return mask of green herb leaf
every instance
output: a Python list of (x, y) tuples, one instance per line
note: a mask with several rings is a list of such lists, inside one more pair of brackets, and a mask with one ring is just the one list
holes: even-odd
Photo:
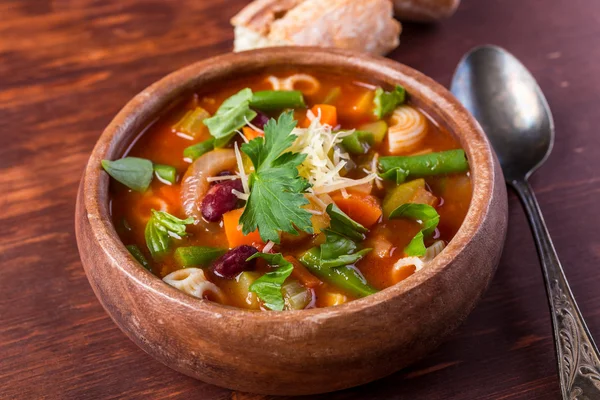
[(145, 230), (145, 237), (147, 246), (151, 253), (153, 258), (157, 258), (163, 255), (169, 248), (172, 242), (172, 238), (180, 238), (186, 235), (186, 225), (193, 223), (194, 219), (190, 217), (184, 220), (178, 218), (168, 213), (161, 211), (152, 210), (152, 215), (147, 224)]
[(206, 267), (210, 266), (215, 259), (225, 254), (227, 250), (213, 247), (191, 246), (186, 247), (178, 247), (175, 251), (174, 255), (175, 259), (180, 266), (184, 268), (194, 266)]
[(407, 255), (412, 256), (424, 256), (426, 249), (424, 242), (424, 238), (434, 232), (439, 222), (440, 217), (434, 207), (426, 204), (407, 203), (400, 206), (391, 212), (389, 218), (408, 218), (416, 220), (420, 223), (421, 229), (404, 250)]
[(246, 88), (225, 100), (218, 109), (214, 116), (206, 119), (202, 122), (208, 127), (210, 133), (215, 138), (214, 147), (224, 147), (231, 139), (235, 135), (236, 131), (240, 129), (257, 116), (256, 112), (250, 109), (249, 105), (253, 95), (252, 89)]
[(242, 232), (246, 235), (258, 229), (262, 240), (279, 243), (279, 232), (298, 233), (297, 229), (305, 232), (312, 233), (311, 214), (301, 207), (309, 203), (302, 193), (309, 187), (306, 180), (299, 176), (297, 168), (305, 159), (305, 154), (287, 152), (282, 154), (295, 141), (296, 135), (291, 134), (296, 124), (292, 112), (282, 113), (277, 122), (272, 118), (265, 126), (265, 138), (259, 137), (243, 145), (241, 149), (251, 160), (256, 170), (249, 176), (250, 195), (240, 221), (243, 227)]
[(391, 92), (385, 92), (382, 88), (378, 87), (376, 90), (374, 100), (374, 112), (375, 116), (379, 119), (383, 118), (393, 111), (396, 107), (404, 102), (406, 98), (406, 91), (401, 85), (397, 85)]
[(130, 253), (143, 267), (149, 271), (151, 271), (151, 267), (148, 261), (137, 245), (127, 245), (126, 247), (127, 249)]
[(266, 260), (269, 265), (277, 265), (280, 267), (272, 271), (267, 273), (259, 278), (250, 285), (249, 290), (255, 293), (264, 303), (267, 308), (278, 311), (282, 311), (285, 304), (281, 289), (283, 284), (293, 270), (293, 265), (284, 259), (281, 253), (274, 254), (264, 253), (256, 253), (246, 260), (248, 261), (257, 258), (262, 258)]
[(172, 184), (175, 183), (176, 179), (177, 172), (175, 167), (167, 165), (159, 164), (154, 164), (153, 167), (154, 171), (159, 179), (159, 180), (168, 182)]
[(330, 225), (330, 230), (334, 232), (347, 237), (355, 241), (361, 241), (365, 239), (365, 234), (369, 230), (357, 222), (353, 220), (333, 203), (332, 203), (327, 206), (326, 211), (331, 220)]
[(113, 178), (119, 182), (132, 189), (139, 192), (144, 192), (149, 186), (152, 179), (153, 171), (153, 165), (151, 161), (145, 159), (134, 157), (127, 157), (113, 161), (103, 159), (101, 163), (104, 170)]

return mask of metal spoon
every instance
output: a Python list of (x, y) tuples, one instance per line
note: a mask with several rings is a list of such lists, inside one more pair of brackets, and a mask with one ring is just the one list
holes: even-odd
[(503, 170), (506, 181), (517, 193), (525, 209), (534, 237), (543, 272), (551, 312), (558, 363), (559, 374), (563, 399), (600, 399), (600, 355), (575, 301), (551, 240), (539, 206), (527, 179), (549, 157), (554, 141), (554, 126), (552, 116), (546, 100), (535, 80), (526, 68), (512, 55), (499, 47), (483, 46), (474, 49), (464, 56), (456, 69), (450, 90), (477, 119), (493, 145)]

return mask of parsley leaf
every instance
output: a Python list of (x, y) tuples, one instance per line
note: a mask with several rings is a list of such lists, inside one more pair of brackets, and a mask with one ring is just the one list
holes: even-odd
[(195, 221), (192, 217), (182, 220), (168, 213), (161, 211), (152, 210), (152, 215), (147, 224), (145, 230), (145, 238), (147, 246), (151, 253), (152, 257), (156, 259), (162, 255), (169, 249), (173, 237), (180, 238), (186, 235), (186, 225), (193, 223)]
[(256, 253), (246, 260), (248, 261), (259, 257), (266, 260), (269, 265), (277, 265), (280, 267), (265, 274), (252, 283), (249, 288), (250, 291), (255, 293), (264, 303), (267, 308), (278, 311), (282, 311), (285, 304), (281, 289), (284, 282), (289, 276), (293, 269), (293, 264), (284, 259), (281, 253), (272, 254), (266, 253)]
[(203, 120), (204, 125), (208, 128), (210, 133), (215, 138), (214, 147), (224, 147), (231, 139), (235, 135), (236, 131), (240, 129), (250, 121), (256, 117), (257, 113), (250, 109), (249, 105), (253, 95), (252, 89), (246, 88), (225, 100), (218, 109), (214, 116)]
[(150, 160), (134, 157), (127, 157), (113, 161), (103, 159), (101, 163), (104, 170), (113, 178), (119, 182), (132, 189), (139, 192), (144, 192), (149, 186), (153, 176), (153, 164)]
[(408, 256), (421, 256), (425, 255), (426, 249), (424, 242), (424, 237), (432, 234), (435, 230), (439, 222), (440, 217), (435, 208), (427, 204), (407, 203), (398, 207), (390, 213), (389, 218), (409, 218), (417, 220), (421, 224), (421, 229), (404, 250)]
[(283, 152), (292, 145), (296, 138), (292, 131), (296, 125), (292, 112), (282, 113), (277, 122), (272, 118), (265, 126), (265, 138), (259, 137), (243, 145), (241, 149), (251, 160), (256, 170), (249, 177), (250, 194), (240, 221), (243, 227), (242, 232), (246, 235), (258, 229), (262, 240), (279, 243), (279, 231), (296, 234), (298, 230), (313, 233), (311, 218), (311, 214), (301, 207), (309, 203), (302, 193), (310, 186), (307, 181), (299, 176), (297, 168), (304, 160), (307, 155), (299, 153)]
[(376, 90), (374, 100), (374, 112), (375, 116), (379, 119), (383, 118), (393, 111), (396, 107), (404, 102), (406, 98), (406, 92), (404, 88), (400, 85), (396, 85), (394, 89), (390, 92), (386, 92), (380, 86)]

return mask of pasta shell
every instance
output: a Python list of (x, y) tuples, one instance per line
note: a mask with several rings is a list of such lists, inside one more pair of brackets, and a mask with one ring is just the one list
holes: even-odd
[(318, 80), (312, 76), (307, 74), (294, 74), (282, 80), (282, 90), (296, 90), (300, 84), (302, 86), (302, 90), (305, 95), (311, 95), (317, 92), (320, 88), (320, 84)]
[(192, 296), (200, 298), (205, 298), (207, 294), (211, 294), (221, 302), (224, 298), (222, 291), (213, 283), (208, 281), (206, 278), (203, 270), (198, 268), (185, 268), (173, 272), (163, 278), (163, 281), (172, 286)]
[(407, 105), (403, 105), (396, 108), (393, 112), (390, 118), (390, 126), (388, 130), (389, 152), (392, 154), (406, 153), (414, 150), (425, 137), (427, 133), (427, 119), (423, 114), (413, 107)]

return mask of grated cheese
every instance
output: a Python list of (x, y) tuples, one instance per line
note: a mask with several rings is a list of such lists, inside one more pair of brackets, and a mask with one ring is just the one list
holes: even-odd
[[(243, 189), (246, 196), (248, 196), (250, 192), (248, 184), (248, 176), (245, 171), (242, 158), (237, 143), (234, 143), (234, 150), (237, 162), (238, 170), (238, 174), (242, 182)], [(244, 199), (244, 198), (238, 196), (239, 198)], [(246, 201), (248, 197), (246, 197), (245, 199)]]
[(275, 244), (275, 243), (269, 240), (264, 247), (262, 251), (264, 253), (269, 253), (273, 248)]
[(207, 182), (212, 182), (224, 180), (235, 180), (240, 178), (239, 176), (235, 175), (226, 175), (222, 176), (208, 177), (206, 179)]

